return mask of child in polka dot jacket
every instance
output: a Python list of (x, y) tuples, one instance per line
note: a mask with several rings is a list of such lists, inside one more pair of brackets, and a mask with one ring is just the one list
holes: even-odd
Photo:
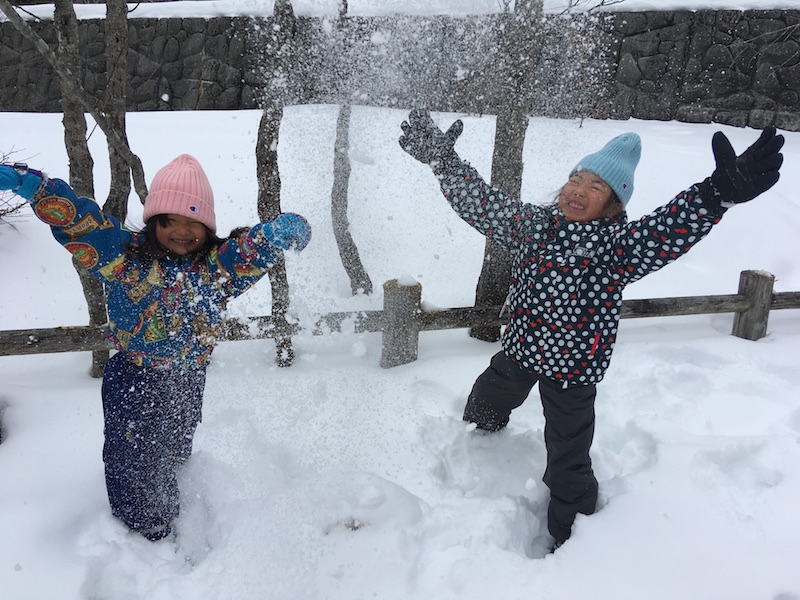
[(628, 222), (624, 210), (634, 190), (634, 172), (641, 154), (640, 138), (632, 132), (614, 138), (601, 149), (577, 162), (552, 206), (526, 204), (487, 184), (469, 164), (461, 160), (452, 148), (463, 127), (457, 120), (446, 133), (439, 129), (426, 111), (416, 110), (402, 124), (401, 147), (416, 159), (431, 166), (446, 199), (463, 220), (513, 255), (509, 302), (509, 322), (502, 335), (502, 349), (477, 379), (467, 401), (463, 419), (488, 432), (506, 427), (511, 411), (521, 405), (537, 382), (544, 410), (547, 465), (543, 480), (550, 490), (547, 526), (557, 548), (569, 537), (576, 513), (593, 514), (599, 490), (589, 455), (594, 429), (595, 386), (604, 376), (615, 343), (624, 287), (678, 258), (704, 237), (732, 205), (752, 200), (778, 182), (783, 138), (772, 128), (766, 129), (755, 143), (738, 157), (722, 132), (716, 133), (711, 143), (717, 166), (712, 176), (682, 192), (669, 203), (636, 221)]
[(51, 227), (54, 237), (105, 287), (109, 322), (110, 341), (118, 350), (105, 365), (102, 389), (105, 440), (103, 454), (107, 492), (113, 515), (152, 542), (168, 536), (179, 509), (177, 470), (190, 457), (195, 429), (200, 420), (207, 365), (221, 330), (222, 317), (228, 300), (244, 292), (265, 275), (278, 259), (278, 250), (303, 249), (310, 240), (311, 230), (303, 217), (289, 213), (247, 229), (237, 229), (226, 239), (217, 238), (213, 191), (204, 170), (195, 158), (184, 153), (159, 170), (153, 178), (144, 207), (145, 228), (136, 234), (123, 228), (117, 219), (102, 212), (95, 200), (77, 196), (67, 183), (21, 165), (0, 165), (0, 190), (10, 190), (29, 201), (36, 216)]

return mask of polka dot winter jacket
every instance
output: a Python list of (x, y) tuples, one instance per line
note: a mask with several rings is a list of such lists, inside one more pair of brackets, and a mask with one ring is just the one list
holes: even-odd
[(502, 346), (505, 353), (523, 367), (550, 379), (564, 382), (564, 386), (595, 384), (602, 379), (609, 364), (616, 337), (624, 287), (629, 284), (677, 259), (708, 233), (721, 215), (708, 212), (695, 185), (651, 214), (633, 222), (626, 222), (625, 216), (583, 223), (567, 221), (557, 207), (525, 204), (488, 185), (468, 163), (450, 159), (434, 167), (444, 195), (462, 219), (494, 242), (510, 251), (513, 258), (509, 303), (509, 323), (502, 336)]
[(106, 292), (111, 343), (130, 357), (135, 364), (156, 369), (201, 368), (207, 364), (221, 331), (222, 314), (229, 299), (242, 293), (262, 277), (278, 258), (275, 251), (264, 238), (260, 224), (238, 238), (228, 240), (204, 256), (195, 258), (161, 258), (145, 264), (126, 253), (128, 245), (141, 243), (142, 237), (124, 229), (116, 218), (104, 214), (94, 200), (77, 196), (70, 186), (60, 179), (50, 179), (30, 202), (36, 216), (51, 227), (54, 237), (93, 275), (102, 281)]

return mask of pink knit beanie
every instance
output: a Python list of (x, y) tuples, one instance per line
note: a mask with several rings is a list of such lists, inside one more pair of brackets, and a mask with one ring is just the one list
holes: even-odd
[(214, 211), (214, 195), (207, 176), (198, 161), (188, 154), (182, 154), (159, 170), (153, 178), (144, 206), (143, 219), (146, 223), (151, 217), (162, 214), (177, 214), (191, 218), (207, 226), (212, 232), (216, 234), (216, 223)]

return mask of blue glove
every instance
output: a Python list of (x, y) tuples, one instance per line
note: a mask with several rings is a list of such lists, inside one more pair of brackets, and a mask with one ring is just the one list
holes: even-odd
[(298, 251), (303, 250), (309, 242), (311, 237), (311, 228), (307, 221), (300, 215), (293, 213), (282, 213), (272, 221), (262, 224), (262, 233), (272, 246), (285, 250), (292, 249)]
[(31, 200), (39, 188), (43, 179), (43, 174), (37, 171), (29, 170), (25, 164), (18, 163), (13, 165), (5, 164), (0, 164), (0, 190), (9, 190), (27, 200)]

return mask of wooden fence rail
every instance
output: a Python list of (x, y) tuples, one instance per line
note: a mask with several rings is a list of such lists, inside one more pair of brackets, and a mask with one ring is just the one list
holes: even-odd
[[(508, 319), (500, 316), (501, 306), (456, 308), (437, 310), (423, 310), (421, 303), (422, 289), (420, 283), (404, 284), (392, 279), (384, 284), (384, 307), (382, 311), (374, 310), (331, 313), (319, 317), (313, 327), (309, 329), (265, 316), (225, 322), (222, 340), (262, 339), (289, 336), (305, 331), (318, 335), (340, 332), (345, 322), (356, 332), (381, 332), (383, 339), (380, 365), (386, 369), (417, 360), (419, 332), (482, 326), (502, 326)], [(621, 318), (639, 318), (724, 313), (735, 313), (732, 335), (751, 340), (757, 340), (766, 335), (769, 314), (772, 309), (800, 309), (800, 292), (773, 293), (774, 276), (762, 271), (743, 271), (740, 277), (738, 294), (728, 295), (679, 297), (622, 301)], [(0, 331), (0, 356), (100, 350), (108, 348), (104, 327), (87, 326), (26, 330)]]

